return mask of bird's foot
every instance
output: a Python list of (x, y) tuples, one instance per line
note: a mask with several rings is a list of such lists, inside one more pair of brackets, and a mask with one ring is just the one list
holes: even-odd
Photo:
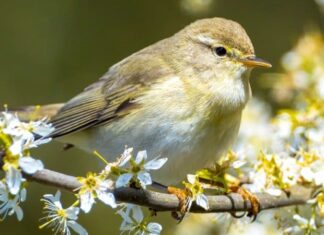
[[(258, 198), (252, 193), (248, 190), (240, 186), (232, 186), (234, 187), (230, 187), (231, 192), (237, 193), (240, 194), (245, 202), (249, 201), (251, 204), (251, 208), (248, 212), (247, 216), (252, 217), (252, 222), (254, 222), (256, 220), (257, 216), (260, 211), (260, 203)], [(235, 217), (238, 217), (234, 214), (231, 214)]]
[(182, 189), (174, 187), (169, 186), (167, 189), (168, 193), (171, 194), (175, 195), (178, 198), (179, 202), (179, 210), (180, 214), (179, 214), (176, 212), (172, 212), (172, 217), (176, 219), (180, 223), (188, 212), (189, 212), (192, 204), (193, 199), (192, 198), (192, 194), (190, 190), (186, 188), (184, 189)]

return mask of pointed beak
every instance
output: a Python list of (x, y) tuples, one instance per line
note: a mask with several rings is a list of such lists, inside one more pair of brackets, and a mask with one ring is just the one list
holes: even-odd
[(255, 68), (255, 67), (270, 68), (273, 66), (268, 62), (260, 58), (255, 57), (257, 56), (251, 55), (253, 56), (248, 56), (241, 59), (239, 61), (245, 65), (245, 66)]

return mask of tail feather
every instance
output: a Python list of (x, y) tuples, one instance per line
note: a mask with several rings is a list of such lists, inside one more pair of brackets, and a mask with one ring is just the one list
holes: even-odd
[(9, 107), (9, 112), (16, 113), (20, 119), (20, 120), (25, 121), (29, 121), (38, 120), (46, 117), (50, 120), (54, 115), (56, 115), (59, 110), (63, 107), (64, 103), (58, 103), (56, 104), (51, 104), (42, 106), (38, 105), (34, 106), (26, 106), (15, 109), (10, 109)]

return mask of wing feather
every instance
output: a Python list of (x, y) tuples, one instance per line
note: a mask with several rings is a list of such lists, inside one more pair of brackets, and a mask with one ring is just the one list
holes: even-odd
[(52, 137), (57, 137), (68, 134), (75, 131), (84, 129), (92, 125), (98, 120), (97, 116), (100, 111), (103, 110), (107, 103), (104, 97), (98, 89), (97, 90), (87, 91), (82, 93), (71, 100), (55, 115), (51, 121), (55, 128), (55, 130), (52, 134)]
[(140, 86), (133, 85), (131, 86), (123, 87), (120, 92), (116, 91), (107, 97), (104, 93), (103, 95), (102, 89), (94, 89), (85, 91), (71, 100), (55, 115), (51, 121), (56, 130), (52, 133), (52, 137), (57, 137), (72, 133), (73, 132), (80, 131), (90, 127), (109, 123), (111, 120), (122, 117), (128, 114), (132, 108), (138, 107), (133, 101), (136, 96), (135, 94), (140, 90)]
[(92, 127), (100, 125), (106, 125), (129, 114), (132, 110), (138, 108), (139, 104), (136, 103), (136, 99), (148, 89), (150, 85), (157, 81), (162, 77), (174, 72), (168, 65), (168, 61), (165, 60), (163, 56), (155, 56), (163, 54), (156, 51), (162, 49), (161, 44), (156, 44), (139, 52), (134, 54), (111, 67), (108, 72), (101, 77), (97, 82), (89, 86), (80, 94), (65, 104), (51, 120), (55, 128), (52, 137), (57, 137), (86, 129)]

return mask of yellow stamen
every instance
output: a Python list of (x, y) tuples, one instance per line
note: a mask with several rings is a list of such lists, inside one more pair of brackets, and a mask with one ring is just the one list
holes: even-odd
[(75, 201), (72, 205), (72, 207), (77, 207), (79, 204), (79, 200)]
[(42, 229), (53, 222), (53, 221), (57, 220), (57, 217), (54, 217), (54, 218), (50, 220), (39, 226), (39, 229)]
[(101, 160), (107, 165), (110, 163), (99, 153), (100, 152), (95, 151), (93, 153)]
[(65, 218), (67, 217), (66, 211), (63, 209), (58, 209), (57, 211), (57, 215), (60, 217)]

